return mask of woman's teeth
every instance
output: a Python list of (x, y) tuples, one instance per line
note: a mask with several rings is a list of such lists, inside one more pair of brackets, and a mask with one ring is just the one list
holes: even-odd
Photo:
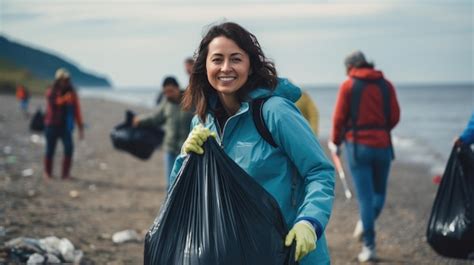
[(222, 81), (231, 81), (237, 79), (234, 77), (219, 77), (218, 79)]

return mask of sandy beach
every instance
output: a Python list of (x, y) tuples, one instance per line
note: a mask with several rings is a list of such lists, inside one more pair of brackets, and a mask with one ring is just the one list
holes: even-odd
[[(6, 230), (6, 236), (0, 236), (0, 249), (4, 242), (20, 236), (41, 238), (52, 235), (70, 240), (75, 247), (85, 252), (81, 264), (143, 264), (143, 242), (113, 243), (111, 237), (116, 232), (128, 229), (135, 229), (142, 238), (153, 221), (165, 196), (165, 179), (162, 173), (162, 151), (157, 151), (150, 160), (144, 162), (125, 153), (114, 150), (109, 139), (109, 134), (114, 125), (122, 121), (125, 109), (130, 109), (142, 114), (146, 109), (98, 99), (82, 99), (81, 104), (86, 128), (84, 141), (79, 141), (75, 134), (75, 156), (71, 180), (63, 181), (58, 178), (62, 156), (62, 145), (58, 144), (54, 172), (55, 178), (46, 184), (42, 177), (42, 158), (45, 144), (36, 139), (28, 129), (29, 121), (24, 118), (14, 97), (0, 95), (0, 225)], [(436, 254), (426, 242), (425, 231), (437, 187), (432, 182), (428, 168), (413, 164), (405, 164), (395, 161), (390, 176), (386, 205), (376, 226), (379, 259), (380, 264), (470, 264), (466, 261), (444, 258)], [(337, 180), (336, 199), (331, 219), (326, 231), (333, 264), (357, 264), (356, 257), (362, 244), (352, 239), (352, 232), (358, 217), (356, 200), (345, 201), (339, 180)], [(42, 98), (34, 98), (30, 106), (31, 111), (44, 103)], [(6, 262), (4, 253), (0, 252), (0, 264)], [(23, 174), (25, 169), (32, 169), (33, 174)]]

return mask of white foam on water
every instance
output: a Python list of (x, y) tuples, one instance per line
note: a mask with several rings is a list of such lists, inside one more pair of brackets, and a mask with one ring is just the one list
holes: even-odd
[[(392, 132), (392, 140), (397, 160), (408, 163), (422, 164), (429, 167), (432, 175), (442, 174), (448, 159), (454, 139), (460, 134), (466, 125), (471, 113), (474, 109), (474, 84), (459, 85), (453, 84), (435, 84), (433, 85), (411, 85), (397, 86), (397, 96), (400, 104), (401, 114), (400, 122)], [(81, 89), (79, 92), (81, 96), (105, 99), (137, 106), (152, 108), (155, 104), (155, 100), (159, 90), (155, 88), (138, 88), (118, 88), (106, 90), (88, 89)], [(319, 110), (320, 118), (320, 139), (328, 139), (331, 131), (334, 106), (338, 90), (336, 85), (331, 86), (315, 86), (306, 88)]]
[(441, 174), (444, 170), (445, 163), (447, 162), (445, 156), (437, 152), (433, 147), (422, 140), (418, 140), (414, 138), (403, 137), (396, 135), (392, 135), (392, 143), (394, 147), (396, 159), (402, 162), (406, 163), (415, 164), (419, 164), (427, 166), (430, 168), (430, 174), (433, 175)]
[(155, 101), (157, 92), (153, 90), (148, 90), (118, 89), (99, 90), (91, 89), (80, 89), (79, 93), (81, 97), (90, 98), (94, 98), (113, 101), (121, 103), (129, 104), (135, 106), (151, 108), (155, 105)]

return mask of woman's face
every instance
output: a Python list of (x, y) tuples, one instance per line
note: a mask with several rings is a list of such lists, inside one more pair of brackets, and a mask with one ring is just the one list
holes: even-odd
[(234, 41), (223, 36), (220, 36), (213, 39), (208, 46), (208, 54), (206, 60), (207, 78), (212, 87), (220, 93), (227, 95), (234, 95), (247, 81), (250, 71), (250, 60), (248, 54), (237, 45)]

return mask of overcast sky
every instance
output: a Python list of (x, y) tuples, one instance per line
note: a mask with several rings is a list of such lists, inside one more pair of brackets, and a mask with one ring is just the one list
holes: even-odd
[(165, 75), (176, 75), (184, 86), (186, 82), (183, 64), (184, 57), (192, 55), (209, 25), (216, 22), (233, 21), (242, 25), (257, 36), (267, 56), (274, 60), (280, 75), (288, 77), (298, 84), (340, 83), (345, 77), (343, 62), (345, 55), (356, 49), (361, 49), (394, 83), (433, 82), (474, 82), (473, 23), (473, 0), (428, 0), (328, 1), (209, 1), (177, 0), (173, 1), (109, 0), (0, 0), (0, 33), (11, 39), (59, 54), (86, 70), (104, 74), (117, 86), (158, 86)]

